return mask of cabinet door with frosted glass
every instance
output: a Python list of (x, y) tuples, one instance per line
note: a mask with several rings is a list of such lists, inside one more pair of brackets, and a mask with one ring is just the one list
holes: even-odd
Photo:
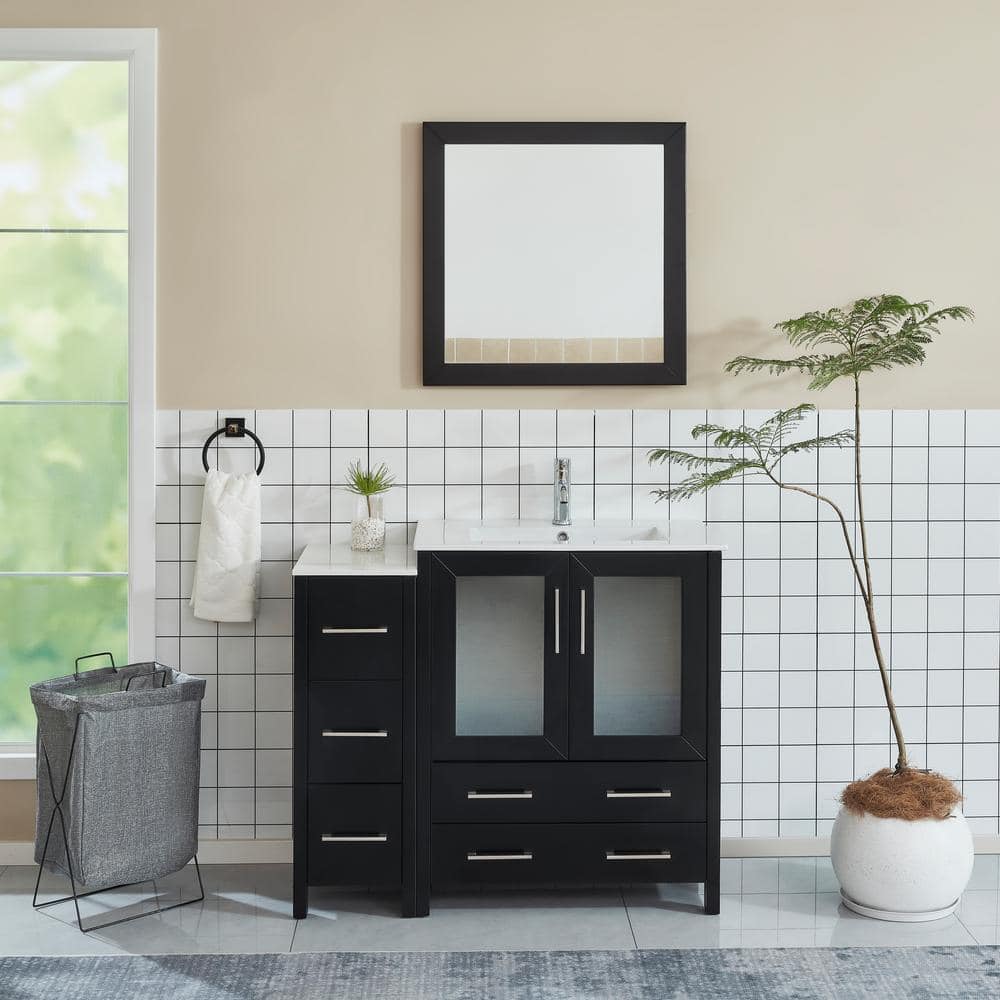
[(572, 555), (570, 573), (570, 748), (573, 759), (697, 760), (705, 757), (706, 742), (707, 614), (707, 574), (705, 557), (699, 553), (639, 553), (624, 555), (616, 554)]
[(567, 757), (568, 739), (566, 617), (567, 560), (565, 555), (501, 553), (438, 553), (431, 558), (429, 641), (432, 681), (433, 756), (438, 760), (555, 760)]

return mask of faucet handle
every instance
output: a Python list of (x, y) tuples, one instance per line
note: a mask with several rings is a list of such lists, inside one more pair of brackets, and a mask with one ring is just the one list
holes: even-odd
[(568, 478), (570, 470), (570, 459), (568, 458), (557, 457), (555, 461), (555, 470), (557, 478), (560, 479)]

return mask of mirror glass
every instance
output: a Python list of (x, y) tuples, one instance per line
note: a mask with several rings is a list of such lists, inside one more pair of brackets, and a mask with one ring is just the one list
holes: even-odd
[(659, 144), (594, 143), (446, 143), (444, 149), (444, 364), (576, 364), (663, 363), (664, 357), (664, 146)]

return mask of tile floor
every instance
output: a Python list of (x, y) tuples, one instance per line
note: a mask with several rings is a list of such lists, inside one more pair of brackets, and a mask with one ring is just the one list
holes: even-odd
[[(642, 949), (716, 947), (769, 947), (1000, 944), (1000, 856), (977, 857), (973, 878), (956, 915), (924, 925), (883, 923), (854, 915), (841, 906), (828, 858), (724, 859), (722, 913), (709, 918), (700, 911), (700, 887), (685, 885), (563, 891), (526, 890), (435, 895), (429, 919), (401, 920), (394, 895), (312, 890), (310, 917), (299, 922), (291, 918), (289, 866), (202, 866), (207, 898), (202, 903), (83, 935), (77, 931), (71, 902), (34, 912), (30, 905), (36, 870), (29, 867), (0, 868), (0, 954), (217, 953), (233, 952)], [(142, 887), (121, 891), (81, 903), (84, 917), (107, 919), (112, 908), (127, 914), (141, 909)], [(175, 898), (194, 884), (192, 868), (159, 883), (164, 897)], [(42, 883), (54, 893), (65, 893), (59, 879), (48, 877)]]

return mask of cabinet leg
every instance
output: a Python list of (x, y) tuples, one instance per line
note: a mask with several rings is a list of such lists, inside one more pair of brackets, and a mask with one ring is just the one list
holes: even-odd
[(303, 881), (295, 879), (293, 885), (293, 919), (302, 919), (306, 917), (308, 913), (308, 885)]
[(414, 886), (403, 893), (403, 901), (402, 914), (404, 918), (425, 917), (429, 915), (429, 892), (425, 888)]
[(720, 912), (720, 879), (716, 878), (711, 880), (706, 881), (704, 885), (704, 912), (708, 915), (718, 915)]

